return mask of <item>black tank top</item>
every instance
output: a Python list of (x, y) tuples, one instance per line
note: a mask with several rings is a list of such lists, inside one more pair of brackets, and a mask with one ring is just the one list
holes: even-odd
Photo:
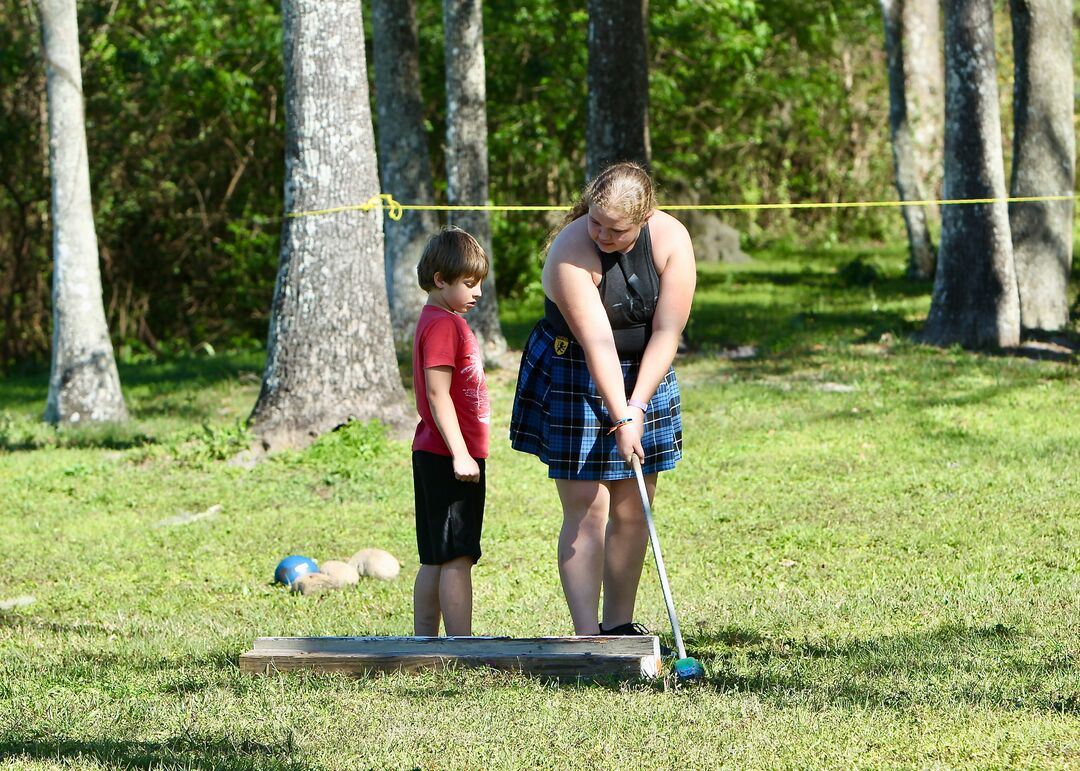
[[(601, 262), (601, 279), (598, 289), (614, 334), (616, 348), (621, 358), (639, 357), (644, 351), (652, 332), (652, 321), (659, 295), (659, 280), (652, 254), (649, 227), (647, 222), (642, 228), (634, 247), (627, 253), (606, 253), (595, 247)], [(573, 338), (569, 326), (555, 303), (545, 296), (545, 318), (557, 333)]]

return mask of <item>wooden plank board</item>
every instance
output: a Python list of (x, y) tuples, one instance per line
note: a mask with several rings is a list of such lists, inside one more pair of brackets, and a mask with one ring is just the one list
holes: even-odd
[(560, 654), (541, 656), (443, 656), (436, 654), (403, 656), (371, 654), (293, 654), (248, 652), (240, 656), (240, 669), (243, 673), (264, 675), (301, 670), (344, 673), (363, 675), (378, 672), (407, 672), (458, 667), (480, 667), (557, 678), (615, 677), (625, 679), (657, 676), (656, 663), (651, 666), (645, 665), (646, 660), (636, 656), (603, 656)]
[(656, 677), (661, 668), (658, 637), (653, 636), (592, 636), (555, 638), (433, 637), (268, 637), (256, 639), (252, 650), (240, 656), (240, 670), (249, 674), (270, 674), (304, 669), (329, 672), (364, 673), (448, 668), (453, 666), (484, 667), (559, 678), (612, 676), (621, 678)]
[(599, 655), (659, 655), (659, 641), (657, 636), (595, 636), (521, 638), (503, 637), (263, 637), (254, 639), (253, 650), (262, 652), (275, 651), (292, 651), (312, 653), (364, 653), (409, 654), (476, 655), (492, 652), (499, 654), (578, 654), (591, 653)]

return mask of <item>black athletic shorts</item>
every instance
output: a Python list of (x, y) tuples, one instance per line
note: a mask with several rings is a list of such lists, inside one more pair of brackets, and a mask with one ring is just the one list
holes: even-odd
[(454, 475), (452, 457), (422, 451), (414, 451), (412, 455), (417, 541), (420, 563), (427, 565), (440, 565), (459, 557), (472, 556), (475, 563), (481, 556), (480, 543), (485, 502), (485, 459), (477, 459), (480, 471), (480, 482), (468, 482), (457, 480)]

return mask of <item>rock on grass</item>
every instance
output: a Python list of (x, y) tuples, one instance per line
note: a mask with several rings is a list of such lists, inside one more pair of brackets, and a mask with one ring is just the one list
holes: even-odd
[(358, 584), (360, 578), (360, 574), (357, 568), (353, 565), (346, 562), (335, 560), (330, 560), (323, 563), (320, 567), (320, 572), (332, 578), (341, 586), (350, 586)]
[(310, 573), (302, 576), (292, 584), (292, 591), (297, 592), (304, 596), (309, 596), (319, 594), (339, 588), (341, 585), (332, 577), (323, 573)]
[(386, 581), (392, 580), (397, 577), (400, 572), (400, 563), (393, 555), (381, 549), (373, 548), (360, 550), (350, 558), (349, 563), (358, 569), (359, 575)]

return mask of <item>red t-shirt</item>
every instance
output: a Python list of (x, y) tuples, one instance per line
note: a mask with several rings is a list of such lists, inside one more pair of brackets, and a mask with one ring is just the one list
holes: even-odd
[(435, 422), (427, 399), (425, 370), (430, 367), (449, 366), (453, 368), (450, 391), (460, 428), (469, 454), (475, 458), (487, 458), (489, 450), (490, 403), (477, 339), (462, 316), (433, 305), (425, 305), (418, 320), (414, 337), (413, 360), (413, 381), (417, 410), (421, 419), (415, 432), (412, 449), (450, 456), (450, 451)]

